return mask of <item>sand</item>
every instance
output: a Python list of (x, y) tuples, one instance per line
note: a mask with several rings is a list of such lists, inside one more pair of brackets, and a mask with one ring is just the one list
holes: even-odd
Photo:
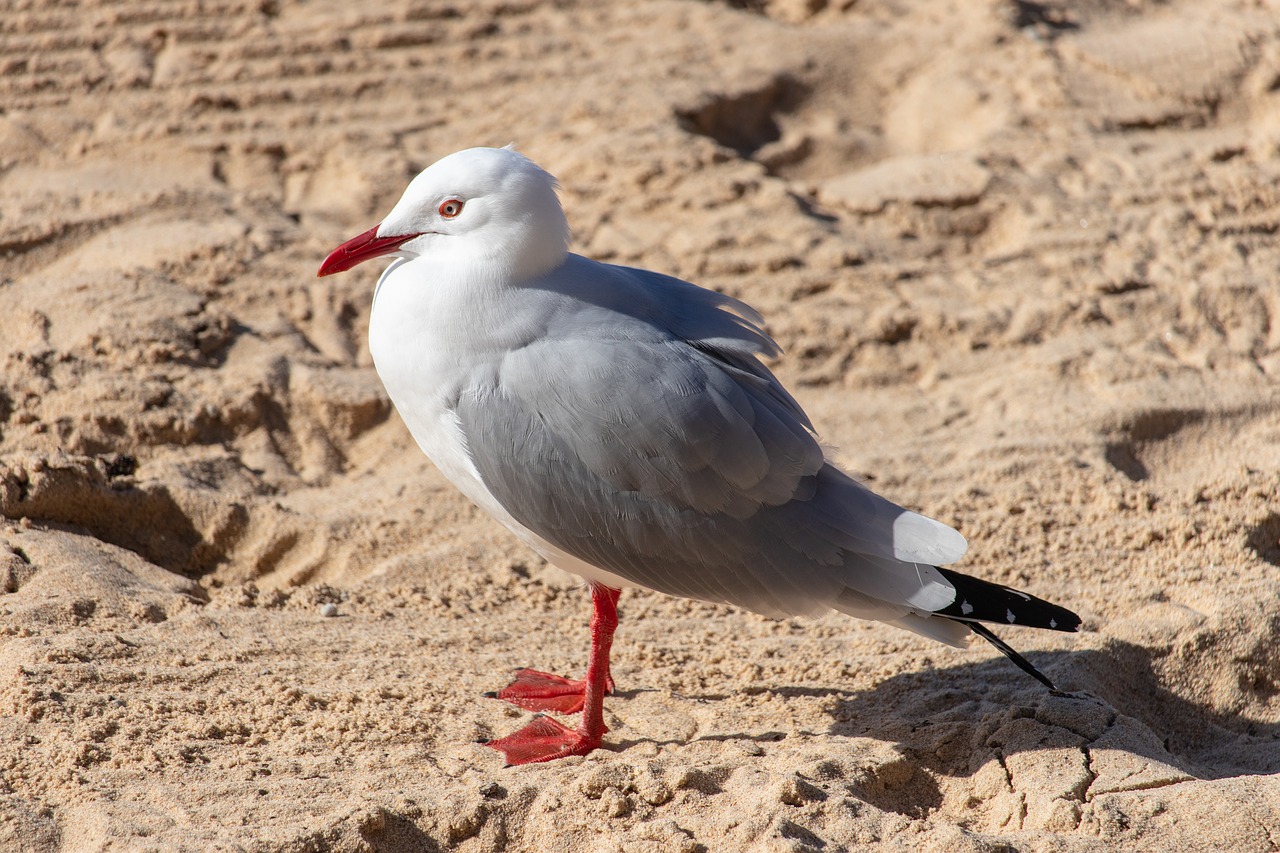
[[(1087, 2), (824, 0), (585, 2), (392, 0), (380, 3), (144, 2), (10, 3), (0, 19), (0, 850), (1184, 851), (1277, 849), (1280, 833), (1280, 7), (1255, 0)], [(524, 664), (573, 675), (585, 666), (589, 596), (475, 510), (422, 458), (378, 383), (364, 339), (377, 263), (319, 282), (313, 273), (329, 248), (378, 222), (415, 171), (457, 148), (513, 142), (561, 178), (577, 252), (687, 277), (757, 305), (787, 353), (776, 365), (847, 468), (896, 500), (959, 527), (972, 544), (961, 570), (1028, 589), (1082, 613), (1083, 633), (1002, 632), (1065, 691), (1052, 696), (987, 647), (953, 650), (894, 629), (840, 618), (786, 621), (639, 592), (623, 595), (606, 748), (586, 757), (511, 770), (477, 740), (512, 732), (529, 715), (482, 696)]]

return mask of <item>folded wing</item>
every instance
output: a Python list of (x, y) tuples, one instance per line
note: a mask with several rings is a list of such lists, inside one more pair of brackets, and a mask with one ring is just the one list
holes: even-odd
[(641, 586), (680, 596), (729, 603), (771, 615), (811, 614), (834, 608), (887, 621), (943, 609), (955, 600), (955, 588), (933, 566), (962, 557), (965, 540), (951, 528), (902, 508), (876, 495), (827, 462), (802, 410), (756, 356), (777, 351), (753, 312), (733, 299), (655, 274), (596, 264), (560, 281), (594, 283), (582, 293), (563, 293), (577, 304), (570, 322), (549, 329), (503, 357), (499, 369), (462, 391), (454, 408), (478, 473), (493, 496), (521, 524), (570, 554)]

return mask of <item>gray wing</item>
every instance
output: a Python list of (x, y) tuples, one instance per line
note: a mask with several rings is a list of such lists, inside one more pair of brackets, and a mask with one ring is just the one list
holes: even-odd
[(503, 356), (499, 370), (460, 393), (455, 410), (476, 467), (487, 488), (516, 520), (563, 550), (639, 585), (680, 596), (729, 603), (771, 615), (815, 613), (832, 607), (879, 619), (947, 606), (955, 589), (926, 563), (949, 562), (964, 553), (964, 539), (949, 528), (882, 499), (827, 463), (802, 410), (754, 354), (775, 347), (757, 325), (758, 317), (740, 303), (673, 279), (595, 264), (612, 278), (607, 298), (593, 291), (593, 306), (567, 313), (527, 345)]

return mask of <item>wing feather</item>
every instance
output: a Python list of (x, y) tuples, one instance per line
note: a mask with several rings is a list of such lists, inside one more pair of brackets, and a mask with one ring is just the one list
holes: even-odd
[[(929, 564), (962, 556), (965, 540), (948, 527), (903, 509), (857, 483), (826, 460), (805, 414), (756, 355), (777, 353), (777, 347), (759, 327), (760, 315), (735, 300), (664, 276), (577, 260), (592, 270), (557, 277), (561, 294), (578, 305), (550, 317), (547, 332), (500, 356), (500, 364), (459, 393), (454, 409), (476, 468), (487, 489), (514, 519), (563, 551), (637, 585), (684, 597), (730, 603), (771, 615), (811, 614), (834, 609), (871, 612), (896, 620), (948, 606), (954, 601), (955, 588)], [(598, 279), (582, 293), (571, 292), (589, 273)]]

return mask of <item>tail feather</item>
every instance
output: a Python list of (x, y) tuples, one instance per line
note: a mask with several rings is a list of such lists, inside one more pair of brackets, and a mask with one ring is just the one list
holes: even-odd
[(967, 625), (976, 634), (989, 642), (1021, 669), (1036, 679), (1052, 691), (1057, 692), (1057, 688), (1052, 681), (1014, 649), (998, 637), (984, 625), (976, 622), (972, 622)]
[(1058, 691), (1054, 683), (1018, 652), (994, 634), (983, 622), (1017, 625), (1069, 632), (1079, 631), (1081, 618), (1072, 611), (1021, 591), (942, 568), (937, 568), (943, 577), (956, 588), (956, 597), (953, 603), (935, 614), (968, 626), (971, 631), (989, 642), (1017, 666), (1051, 690)]
[(956, 597), (953, 604), (934, 613), (959, 621), (974, 623), (981, 622), (1016, 625), (1069, 632), (1079, 631), (1081, 618), (1070, 610), (1023, 592), (947, 569), (937, 568), (943, 577), (956, 588)]

